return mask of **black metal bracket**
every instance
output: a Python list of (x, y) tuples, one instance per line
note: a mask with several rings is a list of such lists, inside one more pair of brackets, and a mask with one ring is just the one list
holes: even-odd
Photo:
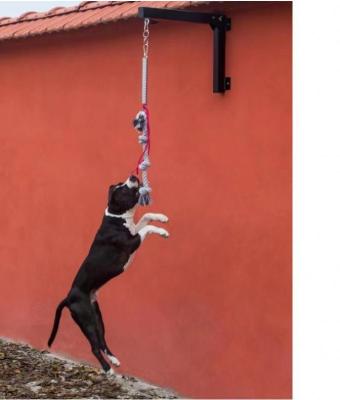
[(231, 30), (231, 19), (221, 14), (202, 13), (200, 12), (177, 10), (159, 8), (139, 7), (138, 12), (138, 16), (141, 18), (156, 19), (162, 19), (198, 23), (209, 24), (213, 31), (213, 93), (223, 93), (231, 88), (231, 77), (225, 77), (225, 57), (226, 35), (226, 31)]

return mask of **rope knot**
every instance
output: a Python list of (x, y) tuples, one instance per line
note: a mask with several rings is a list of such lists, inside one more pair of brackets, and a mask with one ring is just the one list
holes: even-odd
[(139, 165), (139, 169), (142, 171), (146, 171), (151, 165), (150, 161), (146, 159), (144, 159)]
[(138, 136), (138, 140), (139, 144), (146, 144), (148, 140), (147, 136), (144, 134)]
[(151, 187), (143, 186), (139, 188), (139, 192), (141, 196), (147, 195), (147, 194), (151, 193), (152, 190)]
[(139, 111), (133, 121), (133, 125), (136, 130), (140, 132), (142, 132), (145, 130), (146, 120), (146, 113), (143, 111)]

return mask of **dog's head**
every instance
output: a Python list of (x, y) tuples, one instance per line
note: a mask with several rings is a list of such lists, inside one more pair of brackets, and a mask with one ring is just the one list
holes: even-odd
[(139, 193), (140, 183), (137, 177), (132, 175), (123, 183), (119, 183), (115, 185), (111, 185), (109, 189), (108, 198), (108, 211), (113, 214), (122, 214), (130, 210), (135, 207), (138, 202), (139, 197)]

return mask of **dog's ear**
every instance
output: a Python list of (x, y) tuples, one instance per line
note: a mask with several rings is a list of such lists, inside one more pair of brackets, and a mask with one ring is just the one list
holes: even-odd
[(115, 189), (118, 186), (116, 185), (110, 185), (108, 192), (108, 201), (110, 204), (111, 199)]
[(109, 190), (109, 191), (113, 191), (118, 187), (123, 185), (123, 182), (118, 182), (120, 183), (110, 185)]
[(120, 183), (110, 185), (108, 192), (108, 200), (110, 203), (113, 194), (115, 190), (123, 184), (122, 182), (118, 182)]

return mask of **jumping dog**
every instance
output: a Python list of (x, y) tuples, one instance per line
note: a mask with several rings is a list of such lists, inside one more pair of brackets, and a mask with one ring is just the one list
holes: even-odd
[(108, 196), (108, 202), (101, 225), (96, 234), (88, 254), (81, 266), (73, 282), (67, 297), (61, 301), (56, 310), (54, 322), (48, 344), (49, 348), (54, 341), (58, 328), (63, 308), (68, 307), (72, 317), (88, 340), (91, 346), (92, 351), (106, 373), (113, 374), (114, 372), (110, 365), (121, 366), (118, 358), (111, 352), (106, 343), (104, 325), (96, 296), (98, 289), (110, 280), (125, 271), (131, 262), (135, 253), (148, 234), (157, 234), (165, 238), (169, 237), (169, 233), (165, 229), (148, 224), (152, 221), (167, 222), (168, 218), (164, 214), (146, 213), (136, 225), (133, 219), (138, 203), (140, 183), (137, 177), (131, 175), (125, 182), (110, 186)]

